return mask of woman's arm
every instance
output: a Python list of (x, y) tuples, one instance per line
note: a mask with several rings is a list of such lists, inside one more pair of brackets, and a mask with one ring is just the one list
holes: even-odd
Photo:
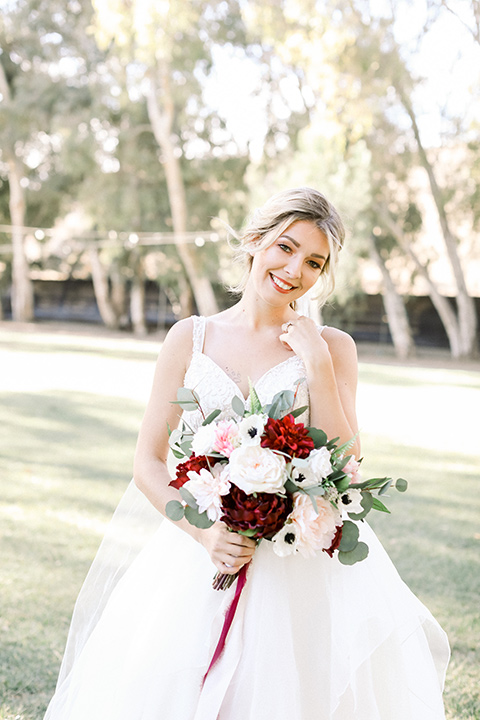
[[(134, 482), (161, 514), (166, 515), (166, 506), (169, 500), (181, 500), (178, 490), (169, 486), (171, 478), (167, 468), (167, 458), (169, 450), (167, 422), (171, 429), (177, 428), (181, 413), (178, 405), (171, 403), (176, 400), (177, 389), (183, 385), (185, 373), (191, 357), (193, 324), (192, 319), (186, 319), (174, 325), (167, 335), (158, 357), (151, 394), (141, 426), (134, 458)], [(183, 519), (176, 524), (206, 548), (217, 568), (226, 573), (236, 573), (240, 567), (251, 559), (256, 543), (248, 538), (229, 532), (223, 523), (217, 523), (206, 531), (192, 526), (187, 520)]]
[[(358, 371), (356, 348), (353, 339), (347, 334), (334, 328), (326, 327), (321, 335), (312, 320), (300, 316), (289, 330), (280, 336), (305, 363), (310, 396), (310, 425), (323, 429), (329, 438), (339, 437), (340, 445), (352, 439), (358, 432), (358, 427), (355, 406)], [(358, 458), (360, 454), (360, 439), (356, 436), (349, 452)]]

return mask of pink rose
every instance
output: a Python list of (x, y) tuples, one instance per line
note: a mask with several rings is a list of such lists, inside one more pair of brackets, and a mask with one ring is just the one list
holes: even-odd
[(361, 482), (361, 475), (359, 470), (360, 468), (360, 463), (352, 456), (343, 468), (343, 472), (350, 478), (350, 483), (353, 484)]

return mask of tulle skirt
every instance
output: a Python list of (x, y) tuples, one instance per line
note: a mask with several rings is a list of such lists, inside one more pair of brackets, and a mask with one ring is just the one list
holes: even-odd
[(202, 683), (220, 635), (226, 610), (232, 600), (236, 585), (222, 593), (211, 588), (215, 568), (203, 547), (169, 521), (162, 522), (113, 589), (92, 632), (66, 675), (61, 679), (45, 720), (440, 720), (444, 718), (442, 691), (449, 651), (446, 636), (428, 610), (404, 584), (372, 530), (364, 523), (360, 532), (370, 548), (368, 559), (349, 568), (320, 552), (310, 559), (299, 556), (280, 558), (274, 554), (271, 543), (263, 541), (256, 550), (222, 656)]

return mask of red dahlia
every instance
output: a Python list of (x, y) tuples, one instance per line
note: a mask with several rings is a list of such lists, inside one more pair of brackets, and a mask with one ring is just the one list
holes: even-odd
[(199, 456), (192, 455), (186, 462), (179, 464), (176, 468), (176, 478), (171, 481), (169, 485), (179, 489), (189, 480), (187, 473), (190, 471), (198, 472), (202, 469), (208, 469), (209, 466), (207, 457), (203, 455)]
[(323, 549), (323, 551), (327, 553), (330, 557), (333, 557), (334, 551), (338, 549), (341, 541), (343, 529), (343, 525), (339, 525), (341, 526), (337, 526), (336, 532), (331, 544), (328, 549)]
[(255, 538), (272, 538), (285, 524), (286, 519), (293, 509), (293, 502), (290, 496), (285, 497), (270, 493), (263, 493), (247, 494), (235, 485), (232, 484), (229, 493), (222, 498), (223, 515), (221, 519), (228, 527), (235, 531), (255, 530)]
[(293, 457), (306, 458), (314, 448), (314, 443), (303, 423), (296, 423), (293, 415), (289, 414), (278, 420), (269, 418), (265, 426), (262, 437), (261, 446), (286, 453)]

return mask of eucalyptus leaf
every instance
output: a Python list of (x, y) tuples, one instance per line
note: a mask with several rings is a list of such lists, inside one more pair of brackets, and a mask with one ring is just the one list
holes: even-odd
[(176, 500), (172, 500), (167, 503), (165, 507), (165, 512), (166, 510), (167, 517), (174, 521), (178, 521), (182, 519), (185, 515), (185, 511), (184, 507), (181, 502)]
[(268, 408), (268, 414), (270, 418), (279, 419), (285, 416), (291, 409), (294, 403), (294, 393), (288, 389), (284, 391), (281, 391), (275, 395), (271, 403)]
[(179, 451), (174, 448), (171, 448), (172, 453), (176, 459), (181, 459), (185, 458), (185, 454)]
[(352, 565), (365, 559), (368, 555), (369, 550), (367, 545), (363, 542), (359, 542), (353, 550), (348, 552), (344, 551), (338, 551), (338, 558), (341, 563), (345, 565)]
[(405, 479), (401, 478), (397, 478), (395, 485), (395, 488), (400, 492), (405, 492), (408, 488), (408, 483)]
[(203, 427), (209, 424), (214, 421), (219, 414), (220, 416), (221, 410), (219, 409), (214, 409), (216, 410), (212, 411), (202, 423)]
[(306, 377), (300, 377), (292, 384), (297, 385), (299, 385), (305, 382), (306, 382)]
[(288, 493), (292, 493), (297, 492), (299, 488), (297, 486), (292, 480), (288, 479), (284, 484), (285, 491)]
[(358, 526), (353, 522), (346, 520), (343, 524), (341, 542), (340, 540), (339, 550), (343, 552), (350, 552), (358, 545), (359, 530)]
[(308, 433), (312, 440), (313, 440), (315, 449), (318, 449), (326, 445), (327, 441), (327, 437), (326, 433), (322, 430), (314, 427), (308, 427)]
[(198, 511), (188, 505), (185, 509), (185, 517), (189, 523), (200, 529), (207, 529), (215, 523), (209, 519), (206, 512), (202, 513), (198, 513)]
[(179, 447), (180, 447), (185, 454), (186, 456), (190, 456), (192, 443), (193, 438), (190, 438), (184, 442), (181, 443)]
[(347, 513), (352, 520), (357, 521), (363, 520), (373, 507), (373, 501), (374, 499), (370, 492), (366, 491), (361, 491), (362, 496), (361, 505), (364, 509), (361, 513)]
[(379, 495), (383, 495), (387, 493), (392, 483), (392, 479), (389, 478), (385, 484), (379, 489), (378, 493)]
[(235, 413), (242, 417), (244, 416), (245, 412), (245, 406), (243, 401), (240, 397), (236, 396), (234, 396), (231, 402), (232, 409), (233, 409)]
[(325, 488), (320, 485), (316, 485), (318, 486), (314, 486), (307, 488), (303, 490), (309, 495), (319, 496), (323, 496), (325, 493)]
[(188, 506), (198, 511), (198, 505), (194, 497), (190, 491), (182, 485), (179, 490), (182, 499), (186, 502)]

